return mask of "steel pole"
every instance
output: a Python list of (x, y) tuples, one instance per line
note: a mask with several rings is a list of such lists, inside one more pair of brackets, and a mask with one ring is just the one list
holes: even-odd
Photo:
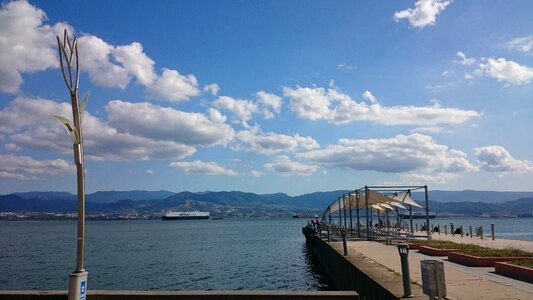
[(347, 220), (346, 203), (346, 199), (345, 195), (341, 196), (343, 197), (343, 203), (344, 219), (344, 229), (348, 228), (347, 227)]
[(367, 240), (370, 240), (370, 236), (369, 219), (369, 215), (368, 198), (368, 188), (369, 187), (365, 186), (365, 197), (366, 215), (366, 228)]
[(341, 197), (338, 197), (339, 213), (339, 228), (343, 227), (342, 226), (342, 217), (341, 202)]
[(349, 210), (350, 227), (350, 233), (352, 237), (353, 235), (353, 229), (352, 214), (352, 210), (353, 210), (351, 205), (352, 205), (351, 199), (352, 195), (350, 194), (348, 194)]
[(357, 191), (356, 194), (356, 206), (357, 224), (357, 228), (358, 236), (360, 239), (361, 235), (360, 226), (360, 222), (359, 199), (359, 191)]
[[(410, 232), (413, 233), (414, 233), (413, 223), (412, 210), (412, 205), (409, 205), (409, 210), (410, 226)], [(408, 192), (407, 192), (409, 196), (410, 197), (411, 197), (411, 193), (409, 189)]]
[(429, 219), (429, 206), (428, 193), (428, 189), (426, 184), (424, 187), (425, 195), (426, 213), (426, 229), (428, 240), (431, 236), (430, 226)]

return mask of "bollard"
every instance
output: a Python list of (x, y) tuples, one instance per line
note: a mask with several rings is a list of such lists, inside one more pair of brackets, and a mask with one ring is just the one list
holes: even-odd
[(329, 224), (327, 227), (327, 233), (328, 241), (330, 244), (331, 240), (331, 230)]
[(473, 238), (473, 235), (472, 226), (469, 226), (470, 237)]
[(455, 235), (454, 228), (454, 227), (453, 223), (450, 223), (450, 231), (453, 237)]
[(491, 224), (491, 230), (492, 240), (495, 240), (495, 231), (494, 224)]
[(343, 243), (344, 256), (347, 256), (348, 254), (347, 247), (347, 243), (346, 230), (343, 230), (341, 231)]
[(403, 283), (404, 295), (403, 297), (413, 297), (411, 290), (410, 279), (409, 265), (408, 260), (409, 245), (404, 243), (401, 243), (397, 245), (401, 261), (401, 266)]
[(445, 235), (447, 235), (447, 225), (444, 225), (445, 231)]
[(463, 231), (463, 227), (464, 226), (460, 225), (461, 237), (465, 236), (464, 235)]

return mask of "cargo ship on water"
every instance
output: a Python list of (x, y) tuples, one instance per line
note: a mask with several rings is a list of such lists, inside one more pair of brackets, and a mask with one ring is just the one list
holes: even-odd
[(173, 211), (165, 213), (162, 217), (162, 220), (192, 220), (205, 219), (209, 219), (209, 212), (194, 211), (188, 212), (180, 212), (182, 211), (175, 212), (171, 212)]

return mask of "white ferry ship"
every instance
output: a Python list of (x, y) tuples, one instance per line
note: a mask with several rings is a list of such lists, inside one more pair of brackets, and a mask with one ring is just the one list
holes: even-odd
[(209, 219), (209, 212), (194, 211), (190, 212), (185, 212), (177, 211), (179, 212), (174, 212), (170, 211), (161, 216), (163, 220), (184, 220), (205, 219)]

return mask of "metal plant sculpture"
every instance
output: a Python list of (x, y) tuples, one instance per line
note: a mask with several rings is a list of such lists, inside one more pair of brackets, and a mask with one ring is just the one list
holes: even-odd
[(71, 42), (66, 29), (62, 40), (56, 35), (58, 45), (60, 64), (63, 78), (70, 94), (73, 117), (73, 123), (66, 117), (58, 115), (50, 115), (60, 122), (73, 139), (73, 145), (74, 161), (76, 165), (77, 173), (78, 218), (77, 235), (77, 259), (76, 270), (69, 277), (69, 299), (85, 299), (86, 295), (87, 281), (87, 277), (88, 273), (84, 271), (84, 253), (85, 231), (85, 195), (84, 172), (84, 161), (83, 146), (82, 123), (83, 115), (89, 95), (87, 91), (80, 102), (78, 96), (79, 74), (80, 74), (77, 41), (77, 37)]

